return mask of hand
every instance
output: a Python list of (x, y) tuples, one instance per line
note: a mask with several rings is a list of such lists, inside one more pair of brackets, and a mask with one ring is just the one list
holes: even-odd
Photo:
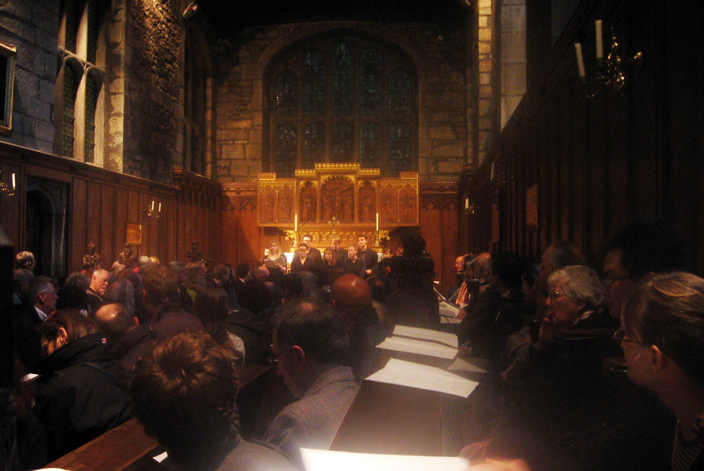
[(458, 313), (457, 315), (457, 319), (461, 320), (465, 318), (467, 314), (465, 308), (461, 308)]
[(527, 463), (523, 460), (502, 460), (488, 459), (482, 463), (475, 465), (471, 465), (466, 469), (469, 471), (531, 471)]
[(538, 338), (536, 345), (537, 349), (545, 349), (548, 345), (554, 341), (555, 333), (555, 329), (552, 321), (548, 315), (542, 321), (540, 327)]

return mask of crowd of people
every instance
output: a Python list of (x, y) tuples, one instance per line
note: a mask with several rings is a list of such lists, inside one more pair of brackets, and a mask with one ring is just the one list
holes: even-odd
[[(443, 297), (434, 290), (433, 265), (420, 234), (406, 227), (393, 232), (386, 256), (380, 257), (363, 234), (346, 250), (337, 236), (322, 253), (304, 236), (289, 267), (278, 241), (271, 242), (265, 258), (252, 266), (172, 262), (166, 265), (146, 257), (133, 267), (122, 264), (71, 274), (61, 282), (33, 273), (33, 256), (25, 251), (16, 257), (14, 324), (18, 401), (18, 454), (22, 469), (38, 468), (135, 416), (169, 453), (169, 460), (179, 469), (301, 469), (300, 447), (329, 448), (364, 378), (371, 372), (379, 345), (397, 324), (456, 332), (462, 356), (485, 365), (487, 373), (466, 401), (452, 403), (451, 435), (458, 451), (472, 461), (532, 470), (677, 470), (704, 469), (704, 280), (682, 271), (685, 265), (684, 247), (672, 230), (660, 223), (640, 223), (625, 228), (609, 240), (601, 273), (587, 265), (582, 249), (570, 241), (554, 241), (533, 266), (509, 251), (457, 256), (457, 285)], [(237, 411), (237, 375), (246, 364), (273, 365), (292, 397), (257, 436), (242, 436), (239, 419), (252, 411)], [(441, 324), (439, 302), (455, 304), (459, 323)], [(39, 375), (27, 382), (24, 372)]]

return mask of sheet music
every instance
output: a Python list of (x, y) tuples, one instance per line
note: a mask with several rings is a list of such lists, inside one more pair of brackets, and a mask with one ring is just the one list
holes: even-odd
[(462, 358), (457, 357), (453, 363), (446, 369), (449, 371), (464, 371), (474, 373), (487, 373), (486, 370)]
[(416, 339), (409, 339), (401, 337), (389, 337), (376, 347), (383, 349), (425, 355), (450, 360), (454, 359), (459, 349), (433, 342), (429, 342)]
[(429, 470), (444, 471), (466, 471), (469, 464), (468, 460), (458, 457), (441, 457), (356, 453), (300, 448), (305, 471), (328, 471), (332, 470), (339, 471), (425, 471)]
[(433, 330), (407, 326), (397, 325), (393, 332), (393, 336), (398, 336), (438, 342), (458, 349), (458, 342), (457, 335), (452, 333), (442, 332)]
[(467, 398), (478, 383), (437, 368), (396, 359), (390, 359), (384, 368), (366, 378), (366, 380), (399, 385), (440, 392)]

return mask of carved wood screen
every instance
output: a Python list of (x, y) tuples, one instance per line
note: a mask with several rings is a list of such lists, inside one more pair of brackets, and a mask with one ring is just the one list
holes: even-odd
[(367, 234), (373, 245), (377, 245), (390, 229), (400, 226), (419, 226), (419, 185), (417, 172), (402, 172), (398, 178), (381, 178), (379, 169), (363, 169), (356, 164), (316, 164), (314, 169), (296, 169), (294, 178), (277, 178), (275, 173), (263, 173), (259, 175), (257, 195), (258, 199), (258, 221), (260, 226), (277, 228), (285, 232), (290, 239), (299, 240), (305, 234), (311, 234), (315, 245), (329, 245), (334, 234), (340, 236), (343, 243), (356, 241), (357, 234)]

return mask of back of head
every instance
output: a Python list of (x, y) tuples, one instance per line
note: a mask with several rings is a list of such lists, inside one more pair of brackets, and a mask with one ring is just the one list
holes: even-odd
[(249, 273), (250, 268), (248, 264), (246, 263), (241, 263), (237, 265), (236, 270), (236, 276), (239, 278), (245, 278)]
[(51, 286), (55, 284), (54, 280), (45, 276), (35, 276), (23, 285), (23, 297), (31, 303), (36, 303), (38, 299), (39, 294), (51, 288)]
[(193, 308), (193, 314), (201, 320), (206, 330), (218, 343), (223, 344), (227, 343), (227, 318), (229, 310), (228, 303), (228, 295), (225, 290), (215, 285), (209, 285), (205, 288), (198, 289), (195, 298)]
[(236, 408), (237, 378), (230, 351), (220, 346), (208, 334), (189, 332), (178, 334), (155, 345), (153, 351), (140, 359), (135, 365), (131, 389), (135, 413), (148, 434), (155, 437), (168, 451), (169, 455), (178, 462), (204, 465), (206, 461), (215, 460), (234, 446), (239, 439), (236, 423)]
[(217, 264), (213, 269), (212, 274), (212, 278), (216, 280), (223, 280), (230, 274), (229, 267), (223, 264)]
[(120, 303), (132, 315), (134, 315), (136, 307), (135, 300), (135, 290), (131, 281), (125, 278), (123, 278), (114, 282), (108, 286), (103, 297), (104, 303)]
[(638, 222), (626, 227), (612, 237), (607, 247), (607, 251), (621, 250), (621, 263), (631, 276), (638, 278), (652, 272), (657, 273), (669, 272), (683, 269), (685, 264), (685, 244), (678, 237), (674, 230), (669, 226), (661, 222)]
[(179, 285), (177, 276), (167, 268), (162, 265), (152, 270), (148, 270), (143, 279), (143, 286), (145, 294), (145, 302), (153, 306), (159, 306), (169, 304), (179, 304), (179, 295), (178, 293)]
[(321, 364), (336, 365), (343, 364), (346, 360), (349, 344), (347, 332), (342, 316), (328, 305), (317, 301), (306, 300), (298, 303), (286, 305), (280, 316), (275, 332), (275, 336), (280, 348), (289, 348), (295, 345), (301, 347), (306, 354)]
[(245, 282), (238, 292), (237, 299), (240, 306), (245, 309), (248, 309), (255, 313), (259, 313), (271, 306), (273, 299), (271, 292), (264, 283), (263, 283), (253, 279)]
[(67, 276), (64, 282), (63, 286), (75, 286), (83, 290), (87, 290), (90, 285), (91, 280), (86, 274), (79, 272), (73, 272)]
[(407, 227), (401, 227), (391, 232), (390, 237), (398, 238), (403, 248), (403, 257), (422, 257), (426, 247), (426, 241), (419, 233), (412, 229)]
[(581, 248), (569, 240), (560, 240), (551, 245), (552, 249), (550, 255), (551, 260), (554, 270), (560, 269), (567, 266), (578, 265), (584, 265), (585, 261)]
[(39, 325), (38, 329), (42, 337), (48, 339), (54, 339), (58, 337), (59, 328), (65, 329), (68, 335), (67, 342), (71, 342), (90, 334), (98, 333), (99, 329), (96, 323), (91, 319), (85, 316), (75, 309), (63, 309), (57, 311), (50, 319)]
[(114, 303), (103, 305), (95, 314), (95, 320), (100, 330), (113, 342), (121, 338), (131, 330), (136, 325), (132, 315), (122, 304)]
[(656, 345), (682, 368), (685, 373), (700, 386), (704, 387), (704, 279), (688, 273), (676, 272), (650, 276), (637, 286), (623, 306), (622, 324), (626, 333), (634, 339), (646, 345)]
[(342, 311), (349, 311), (362, 309), (371, 306), (372, 299), (370, 286), (365, 280), (358, 276), (350, 273), (341, 276), (331, 285), (331, 297), (337, 308)]
[(17, 254), (15, 260), (15, 269), (27, 269), (31, 271), (34, 266), (35, 262), (35, 258), (32, 252), (26, 251), (22, 251)]
[(78, 286), (68, 284), (70, 285), (65, 285), (57, 290), (58, 298), (56, 302), (56, 309), (65, 309), (67, 308), (87, 311), (89, 306), (88, 296), (85, 289), (83, 289)]
[(514, 289), (520, 287), (521, 283), (521, 278), (523, 273), (524, 265), (521, 259), (515, 253), (509, 252), (499, 252), (491, 257), (491, 268), (494, 275), (509, 289)]

